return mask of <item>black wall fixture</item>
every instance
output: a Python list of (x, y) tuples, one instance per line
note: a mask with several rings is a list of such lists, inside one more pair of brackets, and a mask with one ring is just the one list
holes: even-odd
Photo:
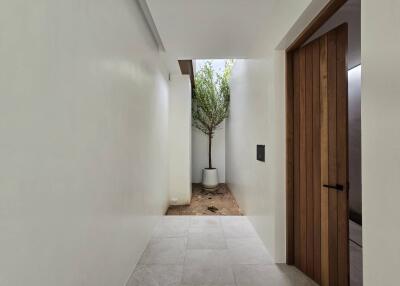
[(265, 162), (265, 145), (257, 145), (257, 160), (260, 161)]

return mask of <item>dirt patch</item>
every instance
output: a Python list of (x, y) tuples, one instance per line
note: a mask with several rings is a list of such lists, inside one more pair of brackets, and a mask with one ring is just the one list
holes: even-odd
[(192, 184), (192, 197), (190, 205), (180, 206), (170, 206), (166, 214), (167, 215), (243, 215), (235, 199), (232, 194), (228, 188), (225, 184), (220, 184), (219, 189), (214, 192), (203, 191), (200, 184)]

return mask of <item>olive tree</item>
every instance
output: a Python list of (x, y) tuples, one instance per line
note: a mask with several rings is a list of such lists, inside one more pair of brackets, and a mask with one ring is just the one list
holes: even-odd
[(222, 74), (216, 73), (214, 70), (210, 61), (206, 62), (202, 69), (195, 74), (195, 87), (192, 102), (192, 110), (193, 126), (194, 126), (208, 136), (208, 168), (212, 170), (212, 139), (215, 131), (229, 114), (230, 94), (229, 82), (233, 63), (232, 59), (225, 62), (225, 68)]

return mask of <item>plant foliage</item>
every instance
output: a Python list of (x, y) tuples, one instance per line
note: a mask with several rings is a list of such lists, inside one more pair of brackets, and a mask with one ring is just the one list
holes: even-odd
[(210, 61), (206, 62), (202, 69), (195, 74), (195, 85), (194, 94), (192, 102), (192, 111), (193, 125), (209, 137), (209, 168), (212, 168), (211, 161), (211, 140), (215, 131), (223, 121), (228, 117), (229, 113), (230, 93), (229, 82), (233, 65), (233, 60), (228, 60), (225, 64), (225, 68), (222, 74), (219, 74), (215, 72)]
[(193, 125), (207, 135), (212, 134), (215, 130), (229, 114), (230, 92), (229, 83), (233, 62), (227, 60), (224, 71), (222, 74), (215, 73), (210, 61), (208, 61), (199, 72), (198, 71), (195, 77), (195, 86), (194, 95), (192, 103), (192, 109)]

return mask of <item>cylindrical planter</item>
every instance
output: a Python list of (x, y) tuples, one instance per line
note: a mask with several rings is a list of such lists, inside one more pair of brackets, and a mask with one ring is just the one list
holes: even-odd
[(218, 173), (216, 168), (209, 169), (207, 168), (205, 169), (203, 169), (202, 178), (202, 186), (204, 190), (211, 191), (216, 191), (218, 188)]

